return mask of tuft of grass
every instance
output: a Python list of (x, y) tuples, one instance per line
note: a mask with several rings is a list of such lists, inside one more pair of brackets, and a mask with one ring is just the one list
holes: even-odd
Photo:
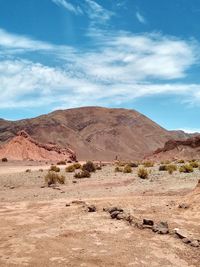
[(162, 165), (159, 166), (159, 171), (167, 171), (167, 165), (164, 164)]
[(81, 169), (82, 165), (81, 164), (77, 162), (78, 163), (74, 163), (73, 165), (75, 169)]
[(74, 165), (68, 165), (70, 166), (66, 167), (65, 171), (68, 172), (74, 172), (75, 170), (75, 169)]
[(87, 170), (85, 171), (91, 172), (95, 172), (96, 171), (95, 164), (91, 161), (86, 162), (84, 165), (83, 163), (82, 170), (84, 171)]
[(56, 184), (57, 182), (61, 184), (64, 184), (65, 182), (65, 176), (61, 175), (59, 175), (59, 174), (52, 171), (49, 171), (45, 177), (45, 181), (49, 187), (51, 184)]
[(132, 167), (131, 169), (130, 165), (126, 165), (123, 169), (123, 173), (132, 173)]
[(142, 179), (147, 179), (148, 177), (148, 173), (147, 169), (143, 168), (139, 168), (138, 172), (137, 173), (138, 177), (140, 177)]
[(154, 162), (148, 161), (143, 163), (144, 167), (148, 168), (149, 167), (153, 167), (154, 166)]
[(56, 165), (66, 165), (66, 162), (64, 161), (60, 161), (56, 163), (58, 164)]
[(77, 179), (85, 178), (89, 178), (91, 176), (90, 172), (86, 170), (81, 170), (83, 171), (74, 174), (74, 178), (79, 178)]
[(184, 164), (186, 165), (182, 165), (179, 169), (179, 172), (188, 173), (190, 173), (194, 171), (192, 166), (188, 164)]
[(181, 159), (177, 161), (179, 164), (182, 164), (186, 162), (182, 159)]
[(55, 165), (53, 165), (50, 167), (50, 171), (59, 172), (60, 172), (60, 168)]
[(189, 165), (193, 168), (198, 168), (199, 166), (198, 162), (194, 161), (190, 161)]
[(8, 159), (4, 157), (3, 159), (2, 157), (2, 162), (8, 162)]

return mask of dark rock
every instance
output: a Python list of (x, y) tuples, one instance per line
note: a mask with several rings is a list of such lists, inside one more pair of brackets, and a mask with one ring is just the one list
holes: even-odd
[(181, 205), (180, 203), (178, 207), (181, 209), (185, 209), (189, 208), (189, 204), (185, 203), (181, 203)]
[(116, 219), (121, 220), (125, 220), (126, 218), (126, 214), (122, 212), (121, 212), (117, 214)]
[(183, 238), (182, 241), (183, 243), (187, 244), (191, 243), (191, 240), (187, 238)]
[(153, 226), (154, 225), (154, 221), (152, 220), (147, 219), (143, 219), (143, 225), (148, 226)]
[(70, 203), (66, 203), (66, 205), (64, 206), (69, 207), (70, 205)]
[(193, 247), (199, 247), (200, 246), (200, 242), (199, 244), (198, 240), (194, 240), (189, 244)]
[(96, 212), (96, 207), (93, 205), (86, 207), (88, 208), (88, 212)]
[(117, 218), (117, 215), (121, 213), (120, 211), (112, 211), (114, 212), (110, 213), (111, 218), (113, 219)]
[(115, 211), (123, 212), (123, 209), (115, 207), (112, 207), (107, 210), (110, 214)]

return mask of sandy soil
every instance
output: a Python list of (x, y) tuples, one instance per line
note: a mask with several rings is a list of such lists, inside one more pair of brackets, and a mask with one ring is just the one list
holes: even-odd
[[(191, 247), (172, 235), (158, 235), (147, 229), (142, 230), (130, 225), (126, 221), (112, 220), (107, 212), (103, 212), (103, 208), (114, 206), (122, 207), (125, 211), (130, 213), (139, 220), (146, 218), (152, 219), (156, 222), (161, 221), (167, 221), (171, 229), (178, 228), (186, 230), (196, 237), (200, 238), (200, 206), (196, 203), (190, 203), (189, 209), (179, 209), (178, 205), (188, 200), (187, 196), (190, 195), (200, 177), (200, 170), (190, 174), (181, 174), (176, 172), (172, 175), (158, 171), (158, 166), (151, 168), (151, 174), (148, 180), (142, 180), (137, 177), (135, 168), (132, 174), (115, 173), (113, 165), (107, 166), (93, 174), (91, 178), (75, 180), (72, 173), (65, 173), (64, 169), (60, 170), (66, 177), (66, 184), (55, 189), (44, 187), (44, 177), (47, 171), (48, 165), (38, 166), (23, 164), (18, 165), (14, 164), (1, 164), (0, 169), (0, 266), (82, 266), (90, 267), (97, 266), (103, 267), (112, 266), (173, 266), (178, 267), (199, 266), (200, 258), (200, 248)], [(91, 203), (97, 207), (97, 211), (93, 213), (88, 213), (87, 208)], [(72, 203), (75, 200), (80, 200), (86, 203)], [(31, 168), (31, 172), (24, 171)], [(69, 207), (65, 205), (71, 203)]]

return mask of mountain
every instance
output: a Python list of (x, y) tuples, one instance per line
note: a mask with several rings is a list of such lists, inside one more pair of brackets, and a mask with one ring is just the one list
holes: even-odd
[(61, 161), (67, 160), (74, 161), (76, 160), (76, 156), (74, 152), (69, 149), (65, 148), (60, 148), (59, 146), (51, 144), (43, 144), (36, 141), (32, 138), (24, 131), (19, 131), (17, 135), (8, 142), (0, 147), (0, 158), (5, 158), (13, 160), (26, 160), (47, 161), (45, 160), (54, 161)]
[(12, 121), (0, 120), (0, 143), (6, 142), (15, 136), (18, 131), (24, 130), (33, 138), (43, 143), (54, 143), (64, 147), (69, 147), (76, 152), (78, 159), (105, 160), (112, 160), (117, 157), (121, 159), (140, 159), (158, 148), (163, 146), (165, 142), (171, 139), (184, 139), (189, 136), (181, 131), (168, 131), (157, 124), (145, 116), (134, 110), (124, 109), (120, 108), (116, 109), (97, 107), (84, 107), (78, 108), (54, 111), (54, 112), (31, 119), (27, 119), (16, 121)]
[(156, 161), (166, 160), (177, 159), (192, 160), (190, 159), (200, 158), (200, 135), (198, 135), (185, 139), (187, 140), (170, 140), (166, 142), (163, 148), (158, 149), (150, 156), (147, 158)]

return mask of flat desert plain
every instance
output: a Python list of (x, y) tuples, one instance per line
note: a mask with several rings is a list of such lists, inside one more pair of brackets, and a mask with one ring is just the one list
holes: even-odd
[[(48, 172), (49, 164), (42, 165), (38, 163), (20, 163), (8, 162), (0, 164), (0, 266), (13, 266), (49, 267), (58, 266), (77, 267), (81, 266), (90, 267), (132, 266), (136, 267), (151, 266), (195, 267), (200, 266), (200, 247), (193, 245), (185, 240), (185, 242), (174, 233), (175, 228), (196, 240), (200, 240), (200, 191), (195, 189), (200, 178), (200, 171), (196, 168), (193, 173), (180, 173), (176, 171), (172, 175), (158, 170), (159, 165), (149, 168), (150, 173), (148, 179), (140, 179), (137, 175), (137, 168), (133, 168), (133, 172), (127, 174), (114, 172), (115, 166), (111, 163), (92, 174), (90, 178), (80, 179), (75, 179), (72, 173), (65, 173), (65, 166), (61, 167), (61, 172), (66, 178), (66, 184), (53, 187), (46, 187), (44, 181), (44, 177)], [(141, 226), (144, 219), (152, 220), (155, 224), (161, 222), (167, 222), (169, 227), (169, 234), (160, 234), (153, 232), (151, 228)], [(132, 223), (122, 219), (112, 219), (110, 214), (107, 210), (112, 207), (117, 207), (123, 209), (125, 213), (130, 215), (133, 221)], [(88, 212), (88, 207), (95, 205), (96, 212)]]

